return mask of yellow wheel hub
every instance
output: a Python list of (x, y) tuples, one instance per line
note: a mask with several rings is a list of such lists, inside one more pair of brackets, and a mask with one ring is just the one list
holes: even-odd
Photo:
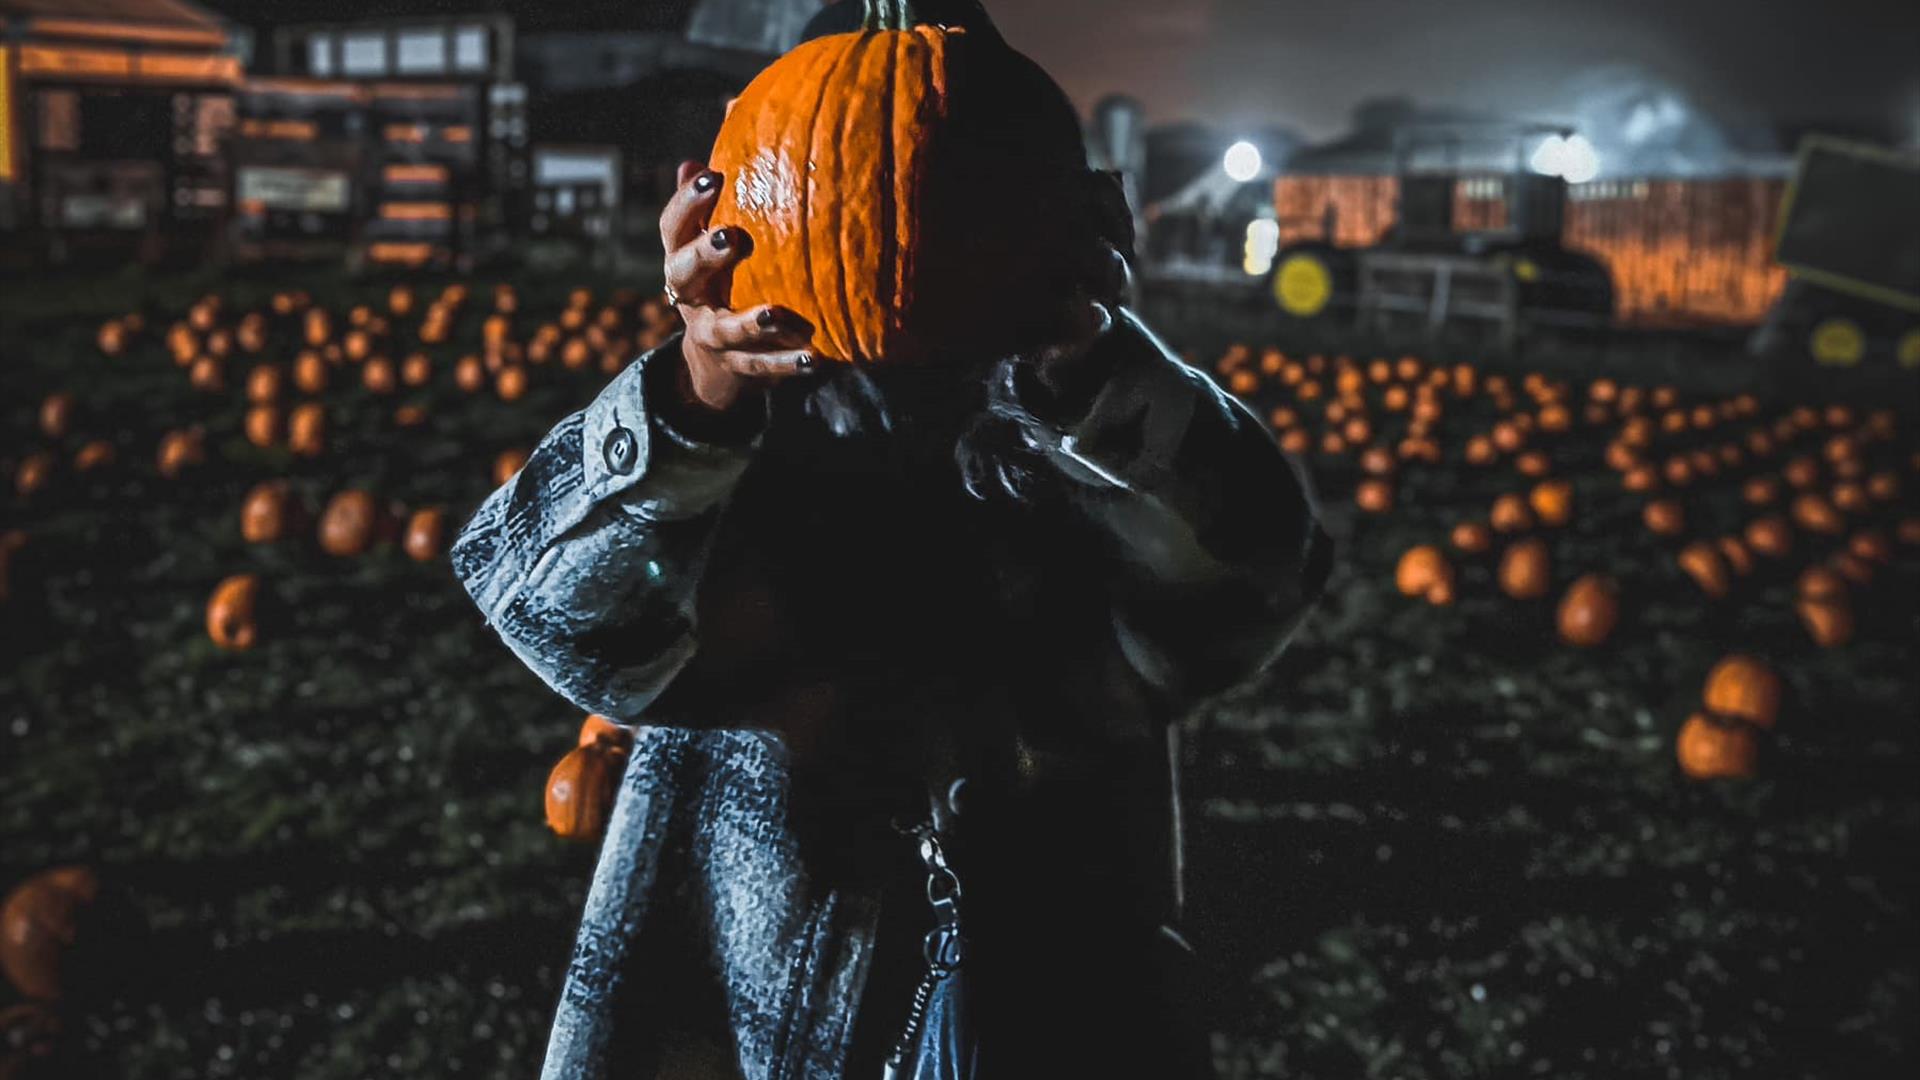
[(1898, 342), (1896, 354), (1899, 364), (1905, 369), (1920, 369), (1920, 328), (1915, 328), (1905, 333)]
[(1818, 363), (1835, 366), (1852, 366), (1860, 361), (1865, 351), (1865, 336), (1858, 324), (1844, 317), (1833, 317), (1822, 321), (1814, 327), (1810, 340), (1811, 352)]
[(1331, 300), (1333, 292), (1333, 283), (1330, 271), (1322, 260), (1310, 254), (1301, 253), (1288, 256), (1282, 261), (1274, 280), (1274, 294), (1282, 310), (1295, 317), (1310, 318), (1322, 312)]

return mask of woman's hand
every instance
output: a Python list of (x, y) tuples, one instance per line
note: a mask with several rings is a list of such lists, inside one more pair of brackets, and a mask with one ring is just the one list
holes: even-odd
[(705, 229), (725, 178), (694, 161), (680, 165), (677, 191), (663, 211), (660, 221), (668, 296), (674, 300), (686, 325), (681, 348), (685, 364), (681, 386), (687, 403), (719, 414), (730, 411), (745, 398), (781, 380), (813, 372), (817, 364), (807, 348), (814, 330), (801, 316), (772, 304), (737, 313), (723, 306), (732, 267), (751, 254), (752, 239), (737, 228)]

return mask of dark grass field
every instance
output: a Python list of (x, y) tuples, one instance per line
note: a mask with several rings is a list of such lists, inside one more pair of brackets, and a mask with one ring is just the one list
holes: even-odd
[[(1920, 579), (1912, 547), (1856, 596), (1861, 630), (1844, 649), (1815, 649), (1792, 612), (1789, 569), (1763, 566), (1725, 601), (1706, 601), (1650, 535), (1586, 434), (1554, 445), (1554, 472), (1574, 479), (1579, 515), (1553, 538), (1556, 585), (1595, 569), (1623, 584), (1621, 627), (1597, 650), (1557, 642), (1551, 601), (1513, 602), (1493, 588), (1489, 560), (1463, 561), (1459, 603), (1436, 609), (1394, 591), (1394, 560), (1519, 484), (1512, 471), (1459, 465), (1458, 441), (1495, 419), (1477, 400), (1446, 416), (1446, 463), (1405, 473), (1393, 514), (1352, 513), (1352, 458), (1310, 455), (1344, 551), (1328, 600), (1276, 669), (1193, 717), (1188, 741), (1194, 933), (1218, 971), (1219, 1061), (1233, 1077), (1883, 1077), (1908, 1073), (1920, 996), (1917, 896)], [(571, 746), (580, 717), (519, 667), (479, 621), (442, 563), (415, 564), (388, 545), (361, 559), (331, 559), (304, 539), (262, 548), (241, 541), (238, 506), (253, 483), (285, 476), (312, 506), (348, 486), (462, 518), (490, 488), (491, 461), (589, 399), (605, 375), (537, 367), (529, 395), (512, 404), (454, 389), (452, 359), (475, 348), (489, 293), (478, 286), (427, 387), (376, 398), (335, 368), (329, 451), (312, 460), (249, 445), (240, 432), (247, 357), (231, 362), (225, 394), (195, 392), (156, 339), (199, 292), (217, 288), (235, 314), (267, 301), (266, 282), (100, 280), (24, 285), (0, 312), (0, 460), (57, 448), (64, 463), (31, 499), (5, 492), (0, 527), (24, 529), (0, 623), (0, 889), (50, 864), (87, 863), (107, 888), (72, 956), (61, 1053), (39, 1071), (57, 1077), (526, 1076), (535, 1072), (594, 852), (550, 837), (539, 810), (546, 769)], [(1714, 660), (1736, 649), (1768, 658), (1787, 680), (1789, 704), (1752, 780), (1698, 783), (1680, 773), (1672, 742)], [(267, 583), (271, 630), (252, 652), (223, 654), (206, 639), (203, 605), (216, 581), (249, 570)], [(208, 464), (170, 481), (153, 467), (160, 433), (192, 422), (207, 426)], [(97, 324), (142, 292), (151, 329), (126, 356), (104, 358), (92, 344)], [(78, 393), (74, 433), (54, 442), (34, 428), (40, 398), (59, 388)], [(522, 282), (522, 328), (559, 311), (563, 284)], [(1724, 490), (1691, 508), (1708, 532), (1737, 527), (1739, 506)], [(67, 462), (87, 438), (114, 440), (118, 462), (80, 475)], [(381, 302), (385, 288), (307, 281), (322, 303)], [(1210, 363), (1218, 324), (1165, 333)], [(424, 425), (401, 429), (391, 415), (404, 402), (427, 406)], [(283, 326), (262, 359), (288, 363)], [(1911, 421), (1885, 455), (1914, 449)]]

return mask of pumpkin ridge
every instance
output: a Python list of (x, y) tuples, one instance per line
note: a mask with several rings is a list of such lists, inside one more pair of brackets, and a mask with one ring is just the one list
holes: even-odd
[(821, 293), (819, 277), (812, 257), (814, 222), (813, 212), (815, 176), (814, 162), (819, 135), (820, 119), (841, 67), (856, 48), (842, 48), (826, 66), (825, 76), (819, 80), (819, 88), (813, 108), (808, 117), (808, 129), (804, 145), (806, 158), (797, 163), (804, 186), (804, 197), (800, 199), (799, 235), (803, 276), (808, 285), (820, 325), (816, 326), (816, 335), (824, 337), (830, 350), (839, 351), (835, 344), (837, 336), (828, 324), (829, 305)]
[[(874, 224), (853, 211), (860, 203), (837, 197), (832, 202), (833, 214), (829, 235), (839, 253), (839, 280), (834, 282), (833, 295), (845, 320), (842, 351), (844, 360), (877, 359), (877, 352), (867, 349), (860, 333), (862, 322), (856, 315), (854, 280), (877, 278), (880, 267), (862, 258), (863, 228)], [(839, 152), (831, 156), (834, 163), (833, 190), (843, 193), (874, 182), (864, 175), (869, 160), (857, 153), (862, 128), (872, 102), (847, 93), (836, 126)], [(849, 50), (853, 81), (858, 85), (867, 85), (866, 68), (875, 58), (872, 47), (882, 40), (891, 41), (891, 32), (863, 32)], [(876, 170), (884, 167), (879, 156), (885, 145), (884, 135), (871, 163)]]

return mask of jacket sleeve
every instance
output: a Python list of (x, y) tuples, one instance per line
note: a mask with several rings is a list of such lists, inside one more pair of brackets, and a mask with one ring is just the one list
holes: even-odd
[(728, 445), (698, 442), (675, 429), (648, 402), (666, 389), (679, 348), (677, 338), (632, 364), (612, 381), (587, 408), (564, 419), (541, 441), (522, 470), (488, 497), (451, 546), (453, 569), (486, 618), (516, 655), (556, 691), (582, 709), (629, 722), (635, 719), (684, 666), (695, 648), (694, 599), (720, 509), (752, 456), (753, 440)]
[(1131, 314), (1121, 310), (1094, 348), (1105, 354), (1092, 357), (1105, 375), (1085, 405), (1063, 408), (1040, 389), (1022, 360), (1004, 363), (990, 390), (993, 411), (1014, 421), (1037, 484), (1058, 494), (1071, 515), (1088, 525), (1106, 550), (1103, 564), (1115, 643), (1133, 672), (1176, 709), (1240, 682), (1276, 657), (1321, 593), (1332, 562), (1332, 543), (1322, 527), (1309, 478), (1248, 409), (1177, 358)]

